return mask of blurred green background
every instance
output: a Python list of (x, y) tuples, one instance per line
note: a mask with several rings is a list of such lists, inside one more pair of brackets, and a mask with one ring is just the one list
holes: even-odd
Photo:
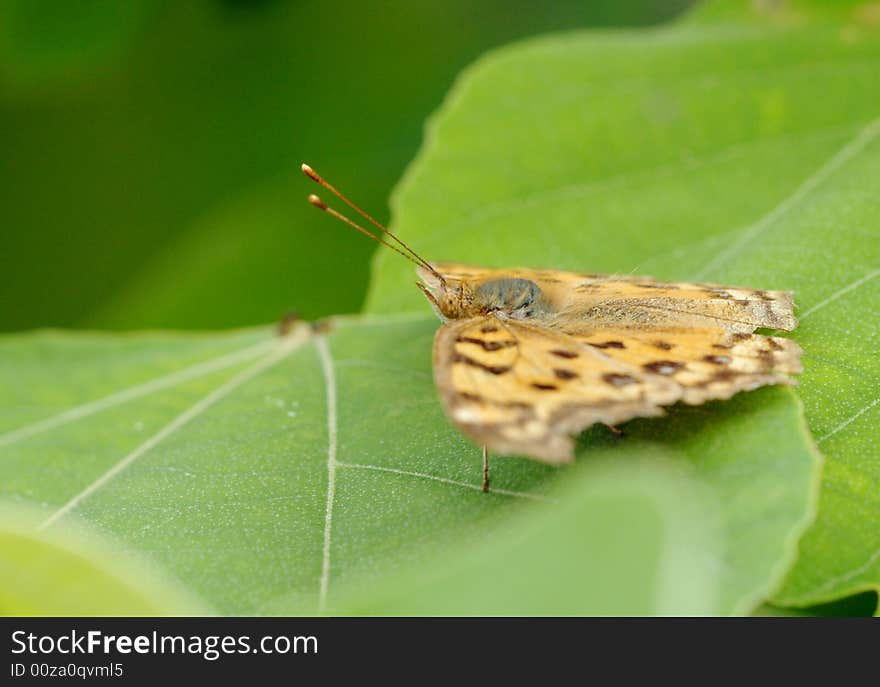
[(111, 0), (94, 1), (8, 0), (0, 1), (0, 130), (3, 136), (0, 195), (3, 212), (0, 258), (0, 330), (16, 330), (44, 326), (124, 328), (214, 328), (264, 323), (294, 309), (307, 319), (361, 308), (374, 244), (332, 223), (304, 202), (312, 187), (298, 172), (299, 162), (308, 161), (382, 220), (388, 220), (387, 196), (419, 146), (425, 119), (440, 103), (458, 71), (488, 49), (531, 34), (596, 26), (646, 25), (672, 18), (690, 4), (688, 0), (616, 0), (533, 2), (522, 0), (356, 1)]

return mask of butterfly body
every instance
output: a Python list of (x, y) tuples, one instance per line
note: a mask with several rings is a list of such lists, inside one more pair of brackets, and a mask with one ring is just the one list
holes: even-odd
[(573, 458), (573, 435), (597, 422), (616, 424), (633, 418), (662, 415), (664, 407), (680, 401), (693, 405), (769, 384), (792, 384), (791, 374), (800, 372), (800, 348), (792, 340), (753, 333), (758, 327), (789, 330), (796, 326), (790, 292), (747, 289), (708, 284), (664, 283), (645, 277), (626, 277), (528, 269), (493, 270), (454, 264), (431, 264), (431, 270), (419, 268), (420, 286), (443, 321), (434, 343), (434, 376), (446, 413), (464, 433), (496, 454), (524, 455), (550, 463), (565, 463)]

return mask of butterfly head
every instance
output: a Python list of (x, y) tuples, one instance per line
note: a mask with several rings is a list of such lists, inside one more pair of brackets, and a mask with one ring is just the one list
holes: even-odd
[(416, 272), (421, 280), (415, 283), (422, 291), (431, 304), (437, 315), (444, 321), (459, 319), (479, 315), (474, 290), (468, 281), (460, 280), (455, 280), (443, 277), (433, 269), (429, 270), (423, 267), (419, 267)]

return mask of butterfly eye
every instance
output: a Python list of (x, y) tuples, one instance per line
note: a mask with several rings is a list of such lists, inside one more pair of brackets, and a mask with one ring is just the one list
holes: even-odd
[(458, 319), (461, 315), (461, 310), (458, 296), (447, 289), (440, 297), (438, 305), (443, 315), (450, 319)]

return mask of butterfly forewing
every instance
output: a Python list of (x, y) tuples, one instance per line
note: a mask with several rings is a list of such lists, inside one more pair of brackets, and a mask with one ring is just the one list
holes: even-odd
[(452, 281), (464, 280), (475, 283), (514, 277), (534, 281), (554, 306), (558, 319), (567, 323), (578, 320), (591, 327), (624, 326), (657, 326), (720, 327), (732, 332), (750, 332), (759, 327), (791, 331), (798, 325), (793, 313), (791, 292), (750, 289), (713, 284), (697, 284), (682, 282), (660, 282), (644, 276), (636, 277), (612, 275), (584, 274), (562, 271), (515, 268), (508, 270), (493, 270), (454, 264), (434, 264), (438, 271)]

